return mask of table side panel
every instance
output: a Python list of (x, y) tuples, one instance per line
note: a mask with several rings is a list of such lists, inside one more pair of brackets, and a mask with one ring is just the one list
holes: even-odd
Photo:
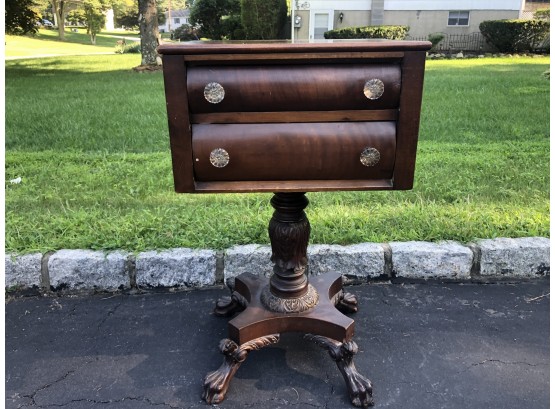
[(396, 190), (407, 190), (412, 188), (414, 176), (421, 107), (426, 53), (420, 52), (407, 52), (403, 61), (402, 70), (402, 80), (401, 97), (397, 133), (397, 145), (396, 158), (393, 182), (393, 188)]
[(192, 156), (192, 139), (188, 106), (188, 101), (186, 83), (186, 69), (182, 56), (176, 55), (163, 55), (164, 75), (164, 82), (170, 139), (170, 144), (172, 156), (172, 163), (175, 191), (181, 193), (187, 193), (194, 192), (195, 188), (194, 186)]

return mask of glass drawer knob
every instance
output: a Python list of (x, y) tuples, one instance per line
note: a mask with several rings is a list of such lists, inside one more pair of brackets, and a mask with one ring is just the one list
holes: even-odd
[(204, 89), (204, 96), (207, 101), (213, 104), (219, 103), (223, 100), (225, 95), (225, 91), (222, 85), (216, 82), (211, 82), (206, 85)]
[(371, 147), (367, 147), (361, 152), (360, 156), (360, 160), (363, 165), (369, 167), (374, 166), (379, 162), (380, 158), (380, 152), (376, 149)]
[(221, 148), (217, 148), (212, 151), (209, 158), (210, 162), (213, 166), (218, 168), (222, 168), (228, 165), (230, 157), (227, 151)]
[(363, 91), (365, 96), (370, 100), (374, 100), (378, 99), (383, 95), (384, 91), (384, 83), (379, 79), (374, 78), (369, 80), (365, 83)]

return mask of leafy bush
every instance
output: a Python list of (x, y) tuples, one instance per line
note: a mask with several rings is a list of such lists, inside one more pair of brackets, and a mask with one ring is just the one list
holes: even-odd
[(199, 37), (206, 37), (214, 40), (218, 40), (224, 38), (231, 38), (232, 32), (226, 31), (231, 27), (223, 21), (232, 16), (239, 16), (240, 12), (240, 0), (195, 0), (191, 8), (190, 21), (193, 25), (200, 25), (199, 33)]
[(535, 13), (534, 14), (534, 19), (547, 20), (551, 19), (550, 18), (550, 10), (549, 8), (546, 8), (542, 9), (537, 9)]
[(323, 34), (326, 39), (355, 39), (378, 38), (396, 40), (404, 40), (409, 30), (409, 26), (363, 26), (361, 27), (351, 27), (327, 31)]
[(241, 22), (247, 39), (252, 40), (266, 40), (277, 39), (280, 31), (286, 20), (287, 12), (287, 5), (285, 0), (241, 0)]
[(141, 47), (140, 42), (134, 42), (130, 44), (126, 44), (125, 42), (121, 43), (117, 43), (115, 53), (123, 54), (127, 53), (132, 54), (140, 54), (141, 52)]
[(225, 33), (224, 38), (227, 40), (241, 40), (246, 39), (246, 35), (242, 26), (241, 21), (241, 15), (231, 15), (223, 18), (221, 24), (223, 33)]
[(488, 43), (501, 52), (527, 52), (532, 51), (540, 46), (548, 36), (550, 26), (549, 21), (541, 20), (491, 20), (480, 23), (479, 28)]
[(431, 52), (432, 51), (436, 51), (436, 48), (439, 43), (445, 38), (445, 35), (441, 33), (433, 33), (428, 35), (428, 42), (429, 40), (432, 44)]
[(19, 35), (28, 34), (35, 34), (37, 30), (36, 22), (39, 20), (38, 16), (34, 10), (35, 5), (32, 0), (7, 0), (5, 3), (5, 32), (8, 34)]
[(173, 30), (171, 38), (175, 40), (185, 41), (189, 41), (198, 40), (199, 38), (197, 35), (196, 31), (191, 25), (187, 24), (184, 24), (179, 27), (174, 30)]

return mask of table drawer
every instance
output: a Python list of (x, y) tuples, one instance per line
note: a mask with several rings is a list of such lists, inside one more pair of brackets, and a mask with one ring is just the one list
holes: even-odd
[(401, 70), (399, 64), (371, 64), (367, 65), (345, 64), (329, 65), (257, 66), (212, 66), (190, 67), (187, 72), (187, 90), (189, 98), (189, 107), (192, 113), (222, 112), (235, 112), (316, 111), (389, 109), (398, 107), (401, 84)]
[(199, 181), (242, 181), (287, 180), (392, 179), (396, 146), (396, 122), (321, 123), (239, 124), (201, 124), (192, 126), (192, 143), (195, 179)]

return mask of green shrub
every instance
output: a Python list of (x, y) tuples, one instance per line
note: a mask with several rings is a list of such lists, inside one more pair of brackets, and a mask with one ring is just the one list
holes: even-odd
[(240, 0), (241, 8), (241, 21), (243, 29), (247, 39), (252, 40), (268, 40), (277, 39), (280, 31), (286, 20), (287, 12), (287, 5), (285, 0)]
[(122, 54), (128, 53), (131, 54), (140, 54), (141, 52), (141, 47), (139, 42), (133, 42), (129, 44), (127, 44), (124, 42), (116, 45), (116, 48), (115, 53)]
[(541, 45), (549, 35), (549, 21), (541, 20), (491, 20), (480, 23), (479, 28), (488, 43), (501, 52), (526, 52), (533, 51)]
[(174, 30), (173, 30), (171, 38), (175, 40), (184, 41), (189, 41), (198, 40), (199, 38), (197, 35), (196, 31), (192, 26), (187, 24), (184, 24), (179, 27)]
[(378, 38), (396, 40), (404, 40), (409, 30), (409, 26), (363, 26), (361, 27), (351, 27), (327, 31), (323, 34), (326, 39), (355, 39)]
[(534, 14), (534, 19), (547, 20), (551, 19), (550, 18), (550, 10), (549, 8), (546, 8), (542, 9), (537, 9), (535, 13)]
[(233, 15), (222, 18), (221, 24), (222, 28), (222, 31), (226, 33), (223, 37), (227, 40), (241, 40), (246, 39), (246, 34), (243, 28), (241, 21), (241, 15)]
[(436, 51), (436, 49), (438, 45), (445, 37), (445, 35), (441, 33), (433, 33), (428, 35), (428, 42), (429, 40), (432, 44), (431, 52)]
[(226, 31), (231, 27), (223, 21), (231, 16), (240, 16), (240, 0), (194, 0), (191, 7), (190, 22), (194, 25), (200, 26), (198, 37), (205, 37), (214, 40), (219, 40), (224, 38), (228, 38), (232, 36), (232, 31)]

